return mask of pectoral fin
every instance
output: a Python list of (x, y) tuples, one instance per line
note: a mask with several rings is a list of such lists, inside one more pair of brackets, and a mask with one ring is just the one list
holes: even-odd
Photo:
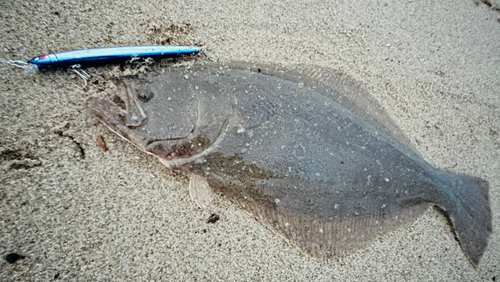
[(212, 200), (211, 189), (207, 181), (202, 177), (198, 175), (193, 174), (190, 177), (189, 188), (189, 192), (190, 198), (201, 208), (205, 208)]

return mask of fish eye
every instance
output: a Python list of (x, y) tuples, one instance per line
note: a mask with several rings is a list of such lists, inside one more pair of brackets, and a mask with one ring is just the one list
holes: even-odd
[(143, 102), (146, 102), (153, 98), (154, 95), (153, 94), (151, 91), (143, 91), (138, 94), (138, 96), (139, 100)]

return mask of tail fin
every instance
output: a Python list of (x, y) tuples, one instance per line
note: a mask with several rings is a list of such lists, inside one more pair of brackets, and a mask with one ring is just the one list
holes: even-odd
[(474, 266), (477, 266), (486, 249), (489, 237), (492, 231), (492, 219), (488, 195), (489, 187), (488, 182), (482, 179), (461, 174), (457, 174), (448, 172), (444, 172), (441, 179), (445, 191), (452, 203), (443, 204), (443, 208), (451, 220), (457, 237), (463, 250), (466, 254)]

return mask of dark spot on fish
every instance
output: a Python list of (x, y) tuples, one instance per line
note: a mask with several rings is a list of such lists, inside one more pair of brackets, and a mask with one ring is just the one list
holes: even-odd
[(206, 164), (190, 164), (190, 170), (204, 175), (204, 167), (212, 167), (217, 168), (221, 175), (219, 175), (224, 181), (214, 178), (208, 178), (209, 185), (217, 192), (222, 194), (231, 199), (241, 199), (243, 197), (260, 203), (268, 208), (275, 209), (275, 199), (261, 193), (257, 186), (256, 182), (260, 180), (269, 179), (273, 177), (273, 173), (260, 168), (255, 164), (248, 164), (243, 161), (242, 157), (238, 156), (231, 156), (227, 157), (220, 153), (212, 153), (205, 157)]
[(55, 15), (59, 16), (61, 14), (57, 11), (55, 11), (54, 14)]
[(163, 147), (166, 145), (160, 142), (150, 149), (151, 152), (155, 154), (158, 152), (169, 152), (165, 157), (168, 159), (173, 159), (182, 157), (184, 158), (193, 156), (198, 154), (202, 152), (211, 145), (210, 139), (204, 135), (199, 135), (191, 140), (181, 143), (171, 145), (170, 149)]
[(54, 280), (58, 279), (60, 275), (60, 273), (56, 273), (54, 276)]
[(205, 229), (203, 229), (203, 233), (207, 233), (207, 230)]
[(493, 278), (492, 276), (492, 281), (496, 281), (496, 276), (494, 276)]
[(7, 255), (6, 256), (5, 258), (7, 262), (11, 263), (11, 264), (16, 262), (16, 261), (20, 259), (24, 259), (25, 257), (25, 256), (17, 254), (18, 253), (11, 253)]
[(221, 243), (218, 243), (217, 246), (220, 247), (221, 247)]
[(108, 150), (105, 140), (103, 136), (99, 135), (96, 140), (96, 143), (99, 149), (100, 148), (103, 152), (107, 152)]
[(210, 216), (207, 221), (207, 223), (213, 223), (217, 222), (220, 218), (219, 215), (218, 215), (214, 213), (215, 214), (210, 215)]
[(119, 107), (125, 110), (126, 109), (126, 105), (124, 101), (117, 95), (114, 95), (113, 100), (112, 98), (112, 102), (116, 104)]
[(258, 73), (261, 73), (262, 71), (259, 67), (258, 69)]
[(270, 179), (273, 175), (272, 173), (261, 169), (255, 164), (248, 164), (244, 162), (242, 157), (238, 156), (232, 156), (226, 157), (219, 153), (213, 153), (208, 155), (205, 159), (210, 167), (211, 166), (216, 167), (225, 172), (226, 175), (230, 176), (235, 176), (243, 181), (252, 179), (252, 181), (256, 179)]

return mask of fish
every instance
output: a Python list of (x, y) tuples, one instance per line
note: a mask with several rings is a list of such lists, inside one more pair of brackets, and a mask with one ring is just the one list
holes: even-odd
[[(302, 75), (241, 64), (226, 65), (203, 63), (196, 63), (192, 65), (166, 68), (147, 75), (122, 77), (116, 81), (116, 95), (114, 100), (91, 98), (87, 101), (88, 112), (103, 123), (112, 131), (145, 152), (155, 156), (168, 168), (184, 172), (189, 178), (189, 195), (201, 208), (210, 205), (213, 193), (221, 194), (255, 217), (263, 225), (277, 232), (288, 242), (310, 256), (323, 259), (345, 256), (367, 246), (376, 238), (416, 219), (432, 205), (443, 212), (449, 220), (462, 249), (472, 264), (477, 267), (486, 249), (492, 229), (488, 182), (480, 178), (435, 168), (419, 156), (400, 136), (398, 129), (357, 105), (355, 92), (335, 82), (324, 87)], [(326, 81), (336, 75), (322, 77)]]

